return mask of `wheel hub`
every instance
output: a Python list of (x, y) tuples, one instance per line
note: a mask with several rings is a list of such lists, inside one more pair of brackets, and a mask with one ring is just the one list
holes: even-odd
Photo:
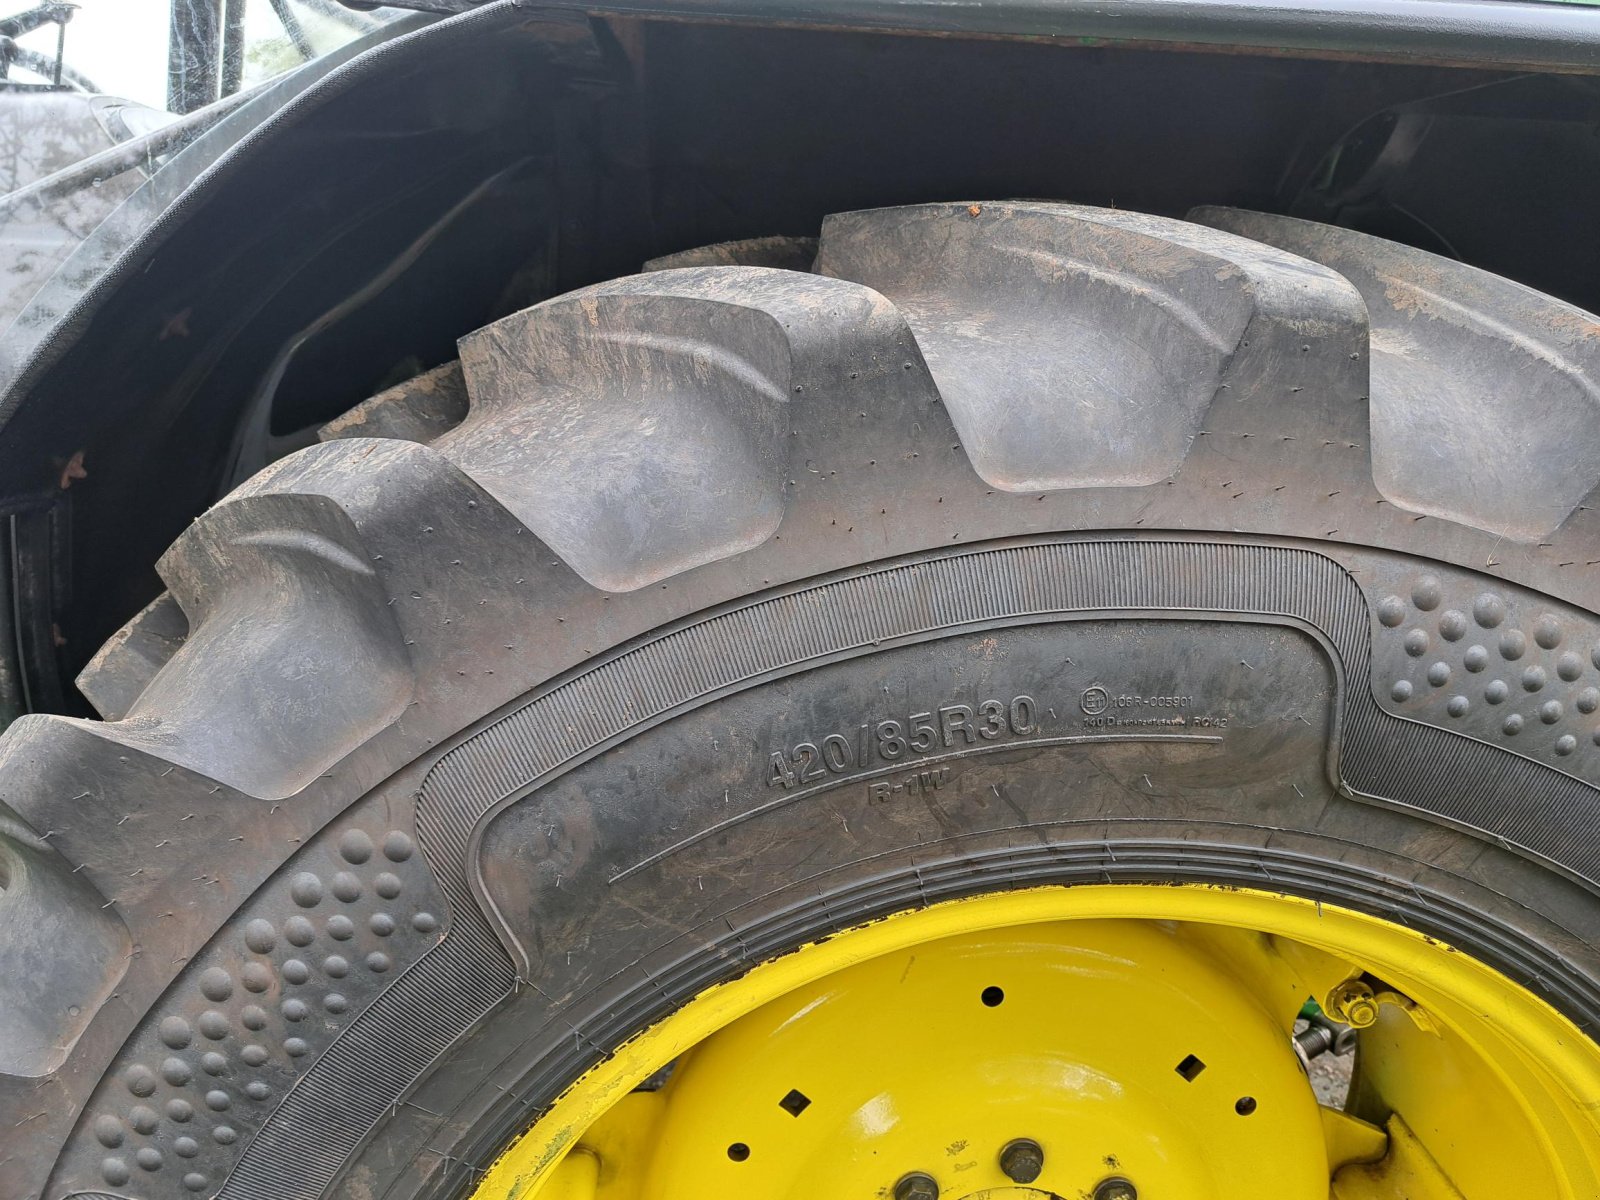
[[(843, 933), (713, 990), (591, 1071), (488, 1174), (477, 1197), (499, 1200), (678, 1200), (724, 1194), (759, 1200), (860, 1196), (896, 1200), (1139, 1200), (1367, 1200), (1508, 1194), (1501, 1185), (1522, 1176), (1557, 1198), (1600, 1195), (1599, 1050), (1549, 1007), (1469, 957), (1377, 919), (1280, 896), (1207, 888), (1117, 886), (1042, 890), (952, 902)], [(1377, 997), (1362, 1043), (1364, 1084), (1383, 1093), (1359, 1115), (1319, 1105), (1293, 1047), (1294, 1020), (1306, 999), (1356, 995)], [(674, 1066), (656, 1091), (631, 1090), (664, 1061)]]
[[(717, 1186), (770, 1197), (871, 1196), (907, 1172), (922, 1171), (958, 1194), (1009, 1188), (1002, 1151), (1020, 1137), (1044, 1148), (1042, 1171), (1027, 1186), (1048, 1194), (1085, 1195), (1107, 1174), (1126, 1174), (1151, 1195), (1326, 1200), (1328, 1170), (1317, 1106), (1291, 1048), (1287, 1016), (1272, 1013), (1183, 929), (1112, 921), (1066, 922), (947, 939), (852, 967), (755, 1012), (682, 1059), (670, 1084), (671, 1102), (659, 1128), (648, 1194), (665, 1199), (697, 1194), (709, 1170)], [(797, 1094), (807, 1101), (797, 1114), (780, 1102)], [(749, 1148), (736, 1162), (726, 1151), (731, 1144)]]

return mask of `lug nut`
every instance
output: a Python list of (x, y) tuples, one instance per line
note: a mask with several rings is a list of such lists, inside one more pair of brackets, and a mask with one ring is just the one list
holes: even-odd
[(902, 1176), (896, 1183), (893, 1190), (894, 1200), (938, 1200), (939, 1186), (934, 1178), (925, 1173), (915, 1171)]
[(1015, 1139), (1002, 1149), (999, 1162), (1002, 1172), (1015, 1183), (1026, 1184), (1034, 1182), (1041, 1174), (1044, 1162), (1044, 1153), (1041, 1146), (1032, 1139)]
[(1137, 1190), (1132, 1182), (1122, 1177), (1110, 1177), (1101, 1181), (1093, 1190), (1093, 1200), (1137, 1200), (1138, 1195)]
[(1378, 1017), (1378, 1003), (1371, 985), (1359, 979), (1349, 979), (1335, 986), (1329, 993), (1322, 1007), (1327, 1015), (1338, 1021), (1358, 1029), (1369, 1027), (1375, 1023)]

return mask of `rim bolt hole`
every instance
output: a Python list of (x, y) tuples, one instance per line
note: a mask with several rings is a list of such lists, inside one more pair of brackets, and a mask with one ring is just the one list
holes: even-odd
[(745, 1162), (750, 1156), (751, 1150), (747, 1144), (740, 1142), (736, 1142), (729, 1145), (727, 1149), (727, 1155), (733, 1162)]
[(1258, 1106), (1255, 1098), (1247, 1095), (1239, 1098), (1234, 1105), (1235, 1112), (1241, 1116), (1250, 1116), (1256, 1111)]
[(999, 1006), (1005, 1000), (1005, 994), (1002, 988), (992, 985), (983, 989), (980, 995), (981, 1002), (984, 1006), (993, 1008)]
[(1193, 1054), (1189, 1054), (1176, 1066), (1175, 1070), (1186, 1082), (1192, 1082), (1206, 1069), (1206, 1065), (1200, 1058)]

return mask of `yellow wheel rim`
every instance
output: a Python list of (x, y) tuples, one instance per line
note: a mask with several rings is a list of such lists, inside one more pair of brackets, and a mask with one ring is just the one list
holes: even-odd
[[(1119, 885), (1042, 888), (956, 900), (865, 924), (770, 961), (701, 994), (584, 1074), (492, 1165), (473, 1200), (676, 1200), (687, 1197), (1026, 1200), (1056, 1196), (1100, 1200), (1451, 1200), (1526, 1195), (1591, 1199), (1600, 1192), (1600, 1049), (1557, 1010), (1483, 963), (1422, 934), (1351, 910), (1261, 891), (1204, 886)], [(1308, 997), (1361, 1028), (1353, 1113), (1319, 1105), (1289, 1036)], [(637, 1089), (673, 1063), (663, 1087)]]

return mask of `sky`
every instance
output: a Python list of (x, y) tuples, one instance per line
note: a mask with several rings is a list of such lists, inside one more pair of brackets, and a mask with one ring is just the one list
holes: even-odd
[[(66, 61), (94, 81), (104, 92), (164, 108), (167, 47), (168, 0), (75, 0), (79, 7), (66, 30)], [(53, 27), (36, 31), (23, 40), (23, 44), (53, 56), (56, 36)], [(24, 8), (27, 4), (13, 0), (10, 4), (0, 3), (0, 8)]]
[[(66, 30), (66, 62), (91, 79), (103, 92), (164, 109), (165, 103), (169, 0), (74, 0), (78, 7)], [(267, 0), (248, 0), (246, 11), (246, 49), (282, 38), (282, 30)], [(55, 26), (37, 30), (22, 40), (22, 44), (54, 57), (56, 37)], [(30, 0), (0, 0), (0, 15), (31, 7)]]

